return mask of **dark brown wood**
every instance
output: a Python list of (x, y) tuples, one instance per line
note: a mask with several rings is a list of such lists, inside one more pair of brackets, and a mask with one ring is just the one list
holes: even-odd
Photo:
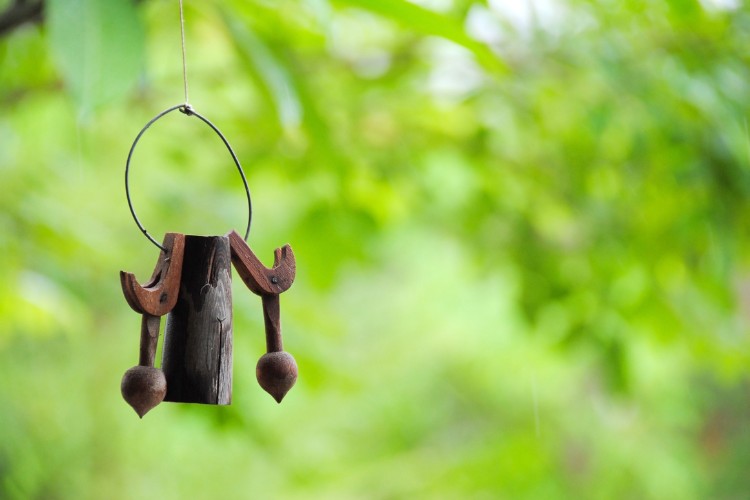
[(280, 316), (280, 304), (279, 295), (263, 295), (262, 298), (264, 318), (267, 352), (274, 352), (283, 351), (283, 346), (281, 333)]
[(280, 319), (280, 305), (279, 294), (289, 289), (295, 279), (296, 263), (292, 248), (288, 245), (275, 250), (273, 267), (269, 269), (265, 267), (238, 233), (234, 231), (228, 234), (231, 248), (232, 263), (245, 284), (254, 293), (262, 297), (267, 353), (261, 357), (256, 367), (256, 376), (261, 387), (280, 403), (286, 394), (296, 382), (298, 371), (296, 362), (291, 355), (283, 350)]
[(154, 316), (147, 314), (142, 315), (141, 329), (139, 363), (140, 366), (154, 366), (154, 362), (157, 349), (161, 318), (158, 316)]
[(256, 367), (256, 377), (262, 388), (267, 392), (279, 403), (296, 382), (298, 371), (297, 365), (292, 355), (283, 350), (280, 320), (280, 304), (279, 295), (262, 295), (267, 351), (260, 359)]
[(280, 404), (289, 390), (293, 387), (296, 382), (298, 374), (297, 364), (292, 355), (284, 351), (277, 351), (264, 354), (260, 359), (256, 367), (256, 376), (259, 383), (263, 389), (267, 392)]
[(232, 261), (237, 272), (248, 288), (256, 295), (279, 294), (290, 288), (294, 280), (296, 272), (296, 263), (293, 251), (288, 244), (274, 251), (274, 264), (272, 268), (266, 268), (256, 256), (238, 233), (231, 231), (228, 235), (231, 247)]
[(162, 402), (165, 396), (167, 389), (166, 379), (164, 373), (160, 370), (151, 366), (136, 366), (126, 371), (121, 382), (121, 393), (126, 402), (132, 407), (141, 418), (149, 411)]
[(185, 237), (181, 282), (177, 302), (167, 318), (162, 363), (167, 382), (167, 393), (164, 401), (227, 405), (231, 403), (232, 361), (232, 333), (231, 260), (229, 240), (226, 236), (189, 236)]
[(132, 407), (141, 419), (149, 411), (162, 402), (165, 396), (167, 389), (165, 374), (160, 369), (153, 367), (159, 333), (160, 317), (144, 314), (142, 318), (139, 360), (139, 366), (128, 369), (121, 380), (121, 393), (126, 402)]
[(137, 312), (154, 316), (162, 316), (173, 309), (178, 299), (179, 287), (183, 265), (183, 257), (185, 241), (185, 235), (178, 233), (167, 233), (162, 244), (166, 251), (161, 251), (151, 279), (144, 285), (140, 285), (133, 274), (122, 271), (120, 273), (121, 286), (127, 302)]

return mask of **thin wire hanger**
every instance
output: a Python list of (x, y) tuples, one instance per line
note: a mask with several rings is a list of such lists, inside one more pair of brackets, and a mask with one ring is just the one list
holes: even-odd
[(246, 195), (248, 210), (248, 217), (244, 239), (247, 240), (250, 230), (252, 218), (252, 201), (247, 179), (237, 156), (226, 138), (213, 123), (193, 109), (189, 102), (185, 36), (183, 4), (183, 0), (179, 0), (181, 39), (183, 82), (185, 102), (170, 107), (156, 115), (138, 133), (128, 153), (125, 170), (125, 185), (127, 202), (132, 216), (139, 229), (150, 241), (167, 254), (167, 249), (158, 242), (145, 228), (137, 216), (131, 197), (129, 182), (130, 165), (136, 147), (143, 134), (158, 120), (169, 113), (178, 110), (187, 116), (195, 116), (209, 126), (220, 138), (229, 152), (241, 177)]

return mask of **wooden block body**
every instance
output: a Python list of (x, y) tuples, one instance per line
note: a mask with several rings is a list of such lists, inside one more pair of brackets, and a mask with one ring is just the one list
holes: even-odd
[(226, 405), (231, 403), (232, 367), (232, 307), (231, 284), (231, 258), (229, 240), (226, 236), (212, 236), (208, 237), (187, 235), (185, 241), (181, 283), (177, 303), (167, 317), (162, 362), (162, 366), (167, 382), (167, 393), (163, 401)]

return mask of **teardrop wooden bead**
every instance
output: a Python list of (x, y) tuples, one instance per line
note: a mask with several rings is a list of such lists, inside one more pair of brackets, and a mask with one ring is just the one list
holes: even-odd
[(145, 366), (136, 366), (126, 371), (121, 382), (121, 392), (124, 399), (136, 412), (141, 418), (149, 411), (162, 402), (166, 394), (167, 388), (166, 379), (162, 370), (153, 367)]
[(284, 351), (265, 353), (259, 360), (256, 369), (256, 373), (257, 379), (261, 387), (267, 392), (279, 403), (280, 403), (288, 391), (292, 388), (296, 381), (298, 373), (297, 365), (292, 355)]

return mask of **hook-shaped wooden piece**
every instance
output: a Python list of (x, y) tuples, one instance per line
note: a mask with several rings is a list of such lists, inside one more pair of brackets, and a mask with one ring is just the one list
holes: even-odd
[(266, 295), (277, 295), (289, 289), (294, 280), (296, 272), (296, 263), (293, 251), (288, 244), (274, 251), (274, 263), (272, 268), (266, 268), (252, 251), (244, 240), (235, 230), (227, 234), (230, 244), (232, 262), (239, 275), (248, 288), (254, 293), (261, 296)]
[(296, 272), (296, 263), (291, 247), (287, 245), (275, 250), (274, 264), (272, 268), (266, 268), (255, 255), (241, 236), (234, 231), (228, 234), (233, 264), (243, 281), (250, 290), (262, 298), (263, 306), (267, 352), (260, 359), (256, 367), (256, 376), (261, 387), (280, 403), (286, 394), (296, 382), (298, 374), (297, 364), (292, 355), (283, 350), (281, 331), (279, 294), (289, 289), (294, 280)]
[(174, 308), (178, 299), (182, 269), (185, 239), (185, 235), (178, 233), (167, 233), (162, 244), (166, 251), (161, 251), (151, 279), (144, 285), (140, 285), (133, 274), (121, 270), (120, 274), (121, 286), (127, 302), (136, 312), (153, 316), (163, 316)]

